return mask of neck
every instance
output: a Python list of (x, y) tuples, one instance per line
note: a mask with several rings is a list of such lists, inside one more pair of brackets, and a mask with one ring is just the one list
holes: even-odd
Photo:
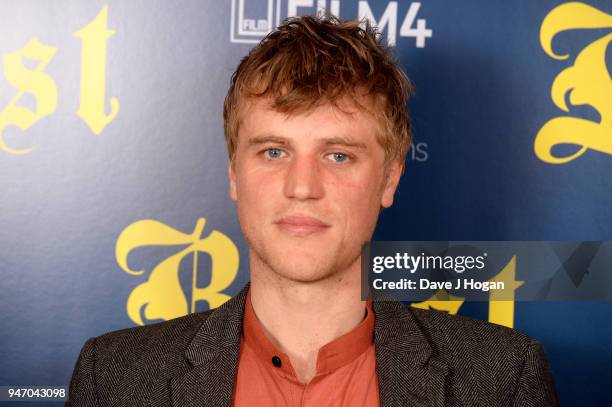
[(287, 279), (275, 273), (262, 263), (251, 260), (251, 301), (255, 312), (268, 337), (277, 348), (288, 356), (299, 380), (305, 384), (315, 375), (318, 351), (321, 347), (355, 328), (364, 319), (366, 302), (361, 300), (360, 257), (345, 270), (338, 271), (330, 277), (314, 282), (298, 282)]

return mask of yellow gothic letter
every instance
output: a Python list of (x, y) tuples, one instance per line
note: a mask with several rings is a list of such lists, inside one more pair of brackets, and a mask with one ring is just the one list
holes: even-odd
[[(140, 325), (145, 324), (140, 314), (144, 306), (144, 317), (149, 320), (158, 319), (169, 320), (195, 311), (198, 299), (207, 301), (211, 309), (219, 306), (232, 297), (222, 292), (235, 280), (239, 265), (239, 255), (238, 250), (230, 238), (214, 229), (206, 238), (201, 236), (207, 220), (199, 218), (192, 234), (183, 233), (154, 220), (143, 220), (135, 222), (124, 229), (117, 240), (115, 253), (118, 264), (126, 272), (133, 275), (142, 275), (145, 270), (131, 270), (126, 262), (129, 254), (134, 248), (156, 245), (162, 246), (177, 245), (189, 245), (177, 253), (169, 257), (154, 267), (147, 281), (137, 286), (130, 295), (127, 302), (127, 313), (131, 320)], [(180, 283), (179, 277), (181, 260), (188, 255), (193, 255), (191, 299), (187, 298)], [(197, 286), (198, 253), (207, 253), (211, 259), (211, 276), (209, 285), (203, 288)]]
[[(495, 282), (504, 282), (504, 289), (499, 293), (495, 290), (490, 291), (489, 306), (489, 322), (512, 328), (514, 323), (514, 306), (515, 308), (514, 294), (515, 290), (521, 286), (524, 282), (515, 280), (516, 272), (516, 256), (513, 256), (506, 266), (495, 276), (488, 281)], [(506, 290), (511, 290), (511, 299), (507, 299), (509, 295)]]
[[(5, 77), (10, 84), (19, 90), (9, 102), (6, 108), (0, 112), (0, 149), (11, 154), (22, 154), (29, 153), (32, 149), (18, 149), (10, 148), (4, 141), (3, 134), (6, 127), (13, 125), (22, 130), (26, 130), (40, 119), (54, 112), (57, 104), (57, 89), (55, 81), (48, 75), (42, 72), (54, 56), (56, 48), (42, 44), (36, 38), (32, 38), (25, 47), (15, 53), (7, 53), (3, 55), (3, 64)], [(16, 104), (26, 92), (33, 94), (36, 100), (36, 112)], [(35, 69), (31, 70), (25, 67), (23, 63), (24, 57), (39, 62)]]
[(115, 32), (107, 29), (108, 6), (105, 6), (90, 24), (73, 35), (81, 39), (82, 46), (81, 65), (81, 76), (80, 105), (77, 114), (90, 128), (98, 136), (104, 129), (116, 116), (119, 110), (119, 102), (115, 97), (110, 98), (111, 112), (107, 116), (105, 112), (105, 89), (107, 41)]
[[(541, 161), (556, 164), (566, 163), (575, 159), (589, 149), (612, 155), (612, 82), (606, 64), (606, 50), (612, 39), (612, 32), (587, 45), (578, 55), (573, 65), (563, 70), (554, 80), (551, 91), (551, 97), (556, 106), (565, 112), (570, 112), (565, 100), (568, 93), (570, 105), (590, 105), (600, 114), (600, 121), (596, 122), (578, 118), (563, 116), (551, 119), (539, 130), (534, 143), (534, 152)], [(585, 4), (577, 2), (563, 4), (552, 10), (542, 22), (540, 37), (541, 46), (550, 57), (559, 60), (568, 59), (569, 55), (557, 55), (552, 49), (552, 41), (556, 34), (566, 30), (579, 29), (612, 28), (612, 16)], [(552, 154), (553, 147), (564, 144), (571, 144), (580, 147), (575, 153), (560, 157)]]
[(415, 308), (424, 309), (432, 309), (440, 311), (445, 311), (452, 315), (458, 314), (457, 313), (464, 302), (464, 299), (460, 297), (456, 297), (449, 294), (444, 289), (440, 289), (433, 294), (428, 300), (422, 302), (416, 303), (412, 303), (411, 306)]
[[(524, 283), (515, 279), (516, 271), (516, 256), (513, 256), (507, 265), (499, 273), (489, 280), (492, 282), (504, 282), (506, 289), (501, 293), (496, 293), (495, 290), (491, 291), (489, 302), (489, 322), (513, 328), (514, 320), (514, 291)], [(456, 315), (464, 302), (463, 298), (450, 295), (445, 290), (441, 289), (426, 301), (411, 304), (412, 307), (423, 309), (434, 309), (440, 311), (445, 311), (452, 315)], [(506, 299), (509, 295), (506, 290), (511, 290), (512, 300)], [(498, 298), (504, 298), (502, 301)]]

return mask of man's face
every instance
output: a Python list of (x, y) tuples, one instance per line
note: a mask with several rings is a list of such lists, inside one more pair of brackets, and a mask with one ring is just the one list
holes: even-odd
[(242, 113), (234, 164), (229, 166), (230, 194), (237, 204), (240, 225), (250, 249), (251, 260), (267, 267), (279, 276), (294, 281), (311, 282), (330, 277), (354, 264), (359, 258), (362, 243), (370, 239), (375, 227), (380, 207), (391, 207), (401, 171), (401, 163), (391, 164), (388, 176), (384, 178), (384, 150), (375, 138), (376, 124), (373, 116), (346, 103), (342, 107), (348, 114), (326, 103), (308, 112), (289, 116), (271, 109), (264, 98), (249, 103)]

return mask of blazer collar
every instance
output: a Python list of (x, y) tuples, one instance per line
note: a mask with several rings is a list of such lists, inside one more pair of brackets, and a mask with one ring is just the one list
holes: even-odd
[(250, 284), (248, 282), (238, 294), (221, 306), (212, 311), (200, 327), (185, 351), (185, 356), (192, 368), (185, 373), (172, 379), (170, 385), (172, 405), (178, 407), (231, 406), (232, 402), (233, 390), (239, 357), (240, 343), (245, 301)]
[[(444, 406), (445, 379), (448, 369), (444, 362), (435, 357), (431, 346), (412, 311), (400, 302), (386, 298), (386, 302), (378, 299), (373, 302), (373, 308), (376, 315), (374, 337), (376, 349), (376, 361), (381, 407), (390, 407), (412, 405)], [(172, 379), (170, 385), (173, 406), (231, 406), (240, 348), (240, 341), (246, 296), (251, 283), (247, 283), (239, 293), (219, 308), (213, 310), (198, 330), (185, 352), (185, 356), (191, 367), (187, 372)]]

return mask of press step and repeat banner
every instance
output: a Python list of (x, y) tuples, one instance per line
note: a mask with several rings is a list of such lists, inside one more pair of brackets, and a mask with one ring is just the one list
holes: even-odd
[[(249, 49), (287, 16), (313, 14), (325, 9), (345, 19), (368, 18), (381, 32), (416, 86), (409, 108), (414, 121), (414, 140), (394, 206), (382, 213), (373, 241), (505, 241), (574, 242), (553, 261), (562, 265), (581, 242), (612, 241), (612, 6), (609, 1), (455, 1), (323, 0), (47, 1), (0, 1), (0, 228), (0, 362), (0, 386), (47, 386), (53, 389), (67, 385), (79, 351), (86, 339), (109, 331), (160, 321), (221, 305), (248, 281), (248, 254), (228, 191), (226, 147), (223, 139), (222, 104), (233, 69)], [(467, 315), (518, 329), (544, 343), (563, 405), (607, 405), (612, 374), (612, 304), (604, 298), (559, 298), (555, 301), (465, 301), (447, 297), (422, 298), (414, 306)], [(610, 289), (612, 271), (606, 244), (581, 257), (581, 284)], [(518, 256), (511, 266), (520, 275), (520, 254), (508, 252), (497, 273)]]

